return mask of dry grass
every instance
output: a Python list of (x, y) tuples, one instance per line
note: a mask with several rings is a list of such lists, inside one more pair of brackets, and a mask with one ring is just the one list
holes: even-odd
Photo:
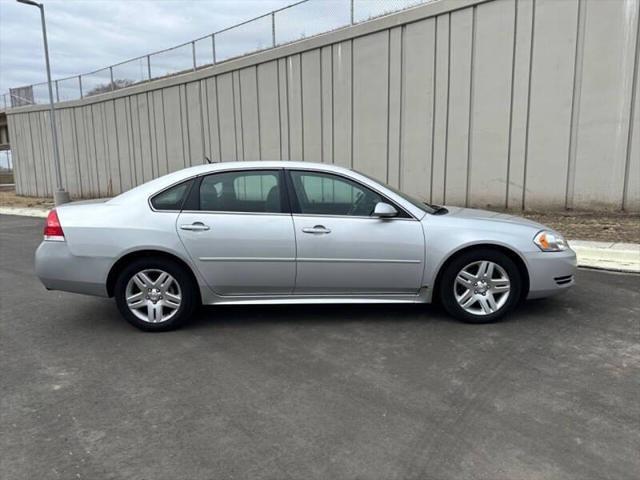
[(546, 225), (562, 233), (566, 238), (578, 240), (587, 240), (613, 242), (640, 243), (640, 214), (635, 214), (623, 212), (587, 212), (564, 211), (560, 212), (526, 212), (517, 214)]
[(29, 197), (17, 196), (13, 190), (7, 191), (0, 191), (0, 206), (22, 207), (22, 208), (26, 207), (49, 208), (53, 206), (53, 199), (51, 198)]

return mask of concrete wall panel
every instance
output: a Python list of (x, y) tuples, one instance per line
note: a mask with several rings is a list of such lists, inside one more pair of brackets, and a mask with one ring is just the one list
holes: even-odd
[(203, 101), (200, 82), (187, 83), (185, 92), (186, 106), (186, 126), (185, 131), (187, 135), (188, 151), (187, 165), (196, 165), (203, 164), (205, 160), (203, 112)]
[(265, 160), (281, 159), (281, 151), (280, 130), (281, 126), (280, 111), (280, 105), (278, 91), (279, 87), (278, 82), (278, 63), (274, 61), (257, 66), (258, 107), (260, 131), (260, 159)]
[(435, 68), (435, 91), (436, 99), (434, 109), (434, 118), (432, 156), (429, 202), (443, 204), (445, 195), (447, 144), (450, 88), (449, 84), (450, 78), (449, 74), (450, 68), (449, 62), (450, 54), (450, 14), (444, 14), (436, 17), (436, 44), (435, 53), (436, 57)]
[(330, 45), (321, 49), (320, 67), (321, 69), (321, 128), (322, 130), (321, 161), (327, 163), (333, 163), (333, 70), (332, 49)]
[(624, 191), (620, 187), (624, 182), (629, 124), (633, 86), (633, 74), (635, 62), (635, 44), (629, 40), (636, 36), (639, 2), (605, 2), (589, 1), (581, 4), (585, 20), (582, 44), (577, 45), (582, 51), (582, 62), (575, 74), (581, 77), (575, 88), (579, 90), (578, 101), (574, 108), (578, 110), (577, 123), (574, 127), (576, 138), (573, 164), (569, 165), (568, 206), (583, 208), (594, 206), (621, 205)]
[(255, 66), (250, 68), (244, 69), (239, 72), (241, 108), (241, 118), (242, 120), (241, 127), (243, 142), (243, 156), (244, 160), (257, 160), (261, 159), (260, 146), (260, 127), (258, 107), (257, 74), (257, 70)]
[(290, 159), (289, 112), (288, 88), (287, 61), (286, 57), (278, 60), (278, 89), (277, 91), (279, 107), (280, 131), (280, 145), (281, 159), (286, 160)]
[(289, 156), (291, 160), (304, 160), (303, 143), (303, 120), (302, 87), (302, 75), (300, 61), (300, 55), (296, 55), (287, 58), (287, 87), (289, 130)]
[(402, 129), (399, 171), (400, 186), (402, 190), (423, 200), (428, 200), (431, 194), (430, 190), (432, 139), (433, 129), (435, 30), (435, 19), (426, 19), (406, 26), (403, 34), (402, 53)]
[(222, 161), (231, 161), (238, 160), (238, 154), (236, 146), (236, 141), (234, 99), (234, 91), (232, 74), (230, 73), (217, 77), (218, 99), (220, 139), (221, 140), (220, 147), (221, 157)]
[(525, 208), (553, 207), (562, 209), (565, 205), (569, 148), (572, 112), (574, 69), (576, 50), (576, 29), (578, 13), (578, 1), (537, 0), (535, 3), (531, 74), (528, 147), (525, 168)]
[(302, 157), (305, 161), (318, 162), (322, 161), (322, 97), (321, 82), (322, 80), (321, 71), (320, 57), (321, 51), (318, 49), (301, 54), (301, 81), (303, 128), (303, 153)]
[(473, 40), (475, 15), (472, 9), (464, 9), (450, 14), (450, 62), (449, 69), (450, 73), (449, 86), (448, 111), (446, 134), (446, 149), (444, 189), (442, 202), (448, 204), (465, 205), (467, 201), (467, 186), (469, 166), (469, 135), (471, 106), (470, 102), (471, 92)]
[(334, 163), (341, 166), (348, 167), (352, 167), (352, 148), (353, 144), (352, 129), (353, 124), (352, 109), (352, 95), (353, 91), (352, 86), (352, 41), (348, 41), (339, 43), (333, 46), (333, 69), (334, 99), (333, 107), (334, 123)]
[(477, 6), (476, 11), (472, 67), (471, 112), (470, 153), (467, 174), (467, 205), (483, 207), (504, 207), (506, 195), (506, 180), (508, 167), (510, 110), (513, 51), (513, 40), (515, 13), (513, 0), (497, 0)]
[(375, 34), (355, 39), (353, 45), (353, 168), (357, 169), (378, 178), (385, 179), (387, 170), (388, 80), (389, 40), (387, 32), (380, 32)]
[(533, 17), (534, 3), (530, 1), (516, 0), (514, 13), (516, 22), (514, 41), (515, 45), (512, 75), (513, 79), (512, 88), (510, 138), (510, 143), (505, 206), (510, 209), (522, 209), (524, 196), (526, 150), (528, 137), (530, 70), (530, 66), (533, 28)]
[(387, 161), (387, 170), (385, 178), (380, 178), (398, 189), (400, 183), (401, 169), (400, 159), (401, 151), (401, 130), (403, 101), (402, 96), (403, 74), (403, 60), (402, 56), (403, 52), (403, 43), (404, 27), (400, 26), (389, 30), (389, 91), (388, 104), (389, 112), (388, 116)]

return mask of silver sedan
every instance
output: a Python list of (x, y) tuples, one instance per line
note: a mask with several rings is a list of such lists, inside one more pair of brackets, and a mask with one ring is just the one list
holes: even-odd
[(273, 162), (231, 162), (193, 167), (163, 176), (106, 201), (75, 202), (51, 210), (35, 260), (36, 273), (46, 288), (114, 298), (123, 317), (136, 327), (147, 331), (168, 330), (183, 324), (200, 304), (335, 303), (427, 303), (438, 300), (448, 313), (461, 320), (474, 323), (493, 322), (514, 308), (522, 299), (545, 297), (564, 291), (575, 283), (576, 256), (559, 233), (527, 219), (487, 211), (430, 205), (353, 170), (325, 164), (277, 161)]

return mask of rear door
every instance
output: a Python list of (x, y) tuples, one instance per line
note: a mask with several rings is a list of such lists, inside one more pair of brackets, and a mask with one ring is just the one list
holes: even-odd
[(194, 263), (213, 290), (220, 295), (260, 295), (289, 294), (293, 291), (295, 275), (295, 245), (293, 225), (283, 184), (283, 171), (279, 169), (264, 170), (239, 170), (216, 173), (201, 177), (195, 184), (177, 221), (178, 233)]
[(332, 294), (337, 295), (382, 294), (416, 294), (421, 284), (424, 261), (424, 237), (421, 223), (395, 205), (399, 213), (397, 217), (384, 219), (371, 216), (377, 202), (393, 203), (381, 195), (358, 182), (340, 175), (308, 170), (288, 170), (288, 178), (297, 246), (297, 259), (296, 294)]

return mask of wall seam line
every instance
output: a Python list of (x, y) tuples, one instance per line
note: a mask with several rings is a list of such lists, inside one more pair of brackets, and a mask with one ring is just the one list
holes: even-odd
[[(443, 194), (442, 201), (444, 205), (446, 202), (447, 187), (448, 157), (449, 128), (450, 118), (450, 109), (451, 97), (450, 93), (451, 81), (451, 15), (449, 12), (447, 20), (448, 24), (447, 43), (447, 80), (446, 103), (445, 125), (444, 154), (443, 190)], [(471, 41), (475, 43), (475, 38)]]
[(576, 43), (574, 51), (574, 63), (572, 85), (571, 116), (570, 117), (570, 135), (567, 155), (568, 159), (566, 172), (565, 195), (565, 208), (569, 209), (573, 208), (574, 200), (576, 163), (577, 158), (577, 143), (579, 132), (579, 124), (582, 81), (584, 49), (584, 41), (587, 3), (579, 0), (577, 4), (576, 33)]
[(510, 99), (509, 118), (509, 124), (507, 148), (507, 161), (506, 178), (505, 201), (505, 208), (509, 209), (509, 199), (510, 187), (511, 163), (512, 159), (511, 155), (512, 145), (513, 117), (515, 74), (516, 52), (518, 13), (519, 0), (514, 0), (514, 21), (511, 72)]
[(399, 95), (400, 100), (399, 111), (399, 134), (398, 157), (398, 188), (402, 189), (402, 163), (404, 151), (403, 147), (404, 127), (404, 121), (405, 109), (403, 108), (405, 101), (406, 89), (404, 88), (405, 76), (404, 72), (405, 66), (405, 50), (404, 46), (405, 38), (405, 33), (406, 27), (403, 25), (400, 30), (400, 77), (399, 86), (400, 90)]
[(262, 153), (262, 138), (261, 134), (260, 103), (259, 80), (258, 66), (256, 65), (255, 70), (256, 99), (257, 122), (258, 130), (258, 154), (259, 160), (263, 160)]
[(631, 159), (631, 154), (633, 138), (633, 131), (638, 83), (638, 74), (640, 59), (640, 3), (636, 14), (636, 38), (634, 56), (634, 67), (631, 88), (631, 101), (629, 117), (629, 129), (627, 138), (626, 157), (623, 185), (623, 191), (621, 207), (623, 211), (627, 209), (627, 197), (629, 188), (630, 176), (629, 178)]
[(433, 65), (433, 74), (432, 97), (433, 95), (431, 118), (432, 122), (431, 143), (431, 154), (430, 177), (429, 203), (433, 203), (434, 169), (435, 141), (436, 109), (437, 103), (437, 75), (438, 71), (437, 66), (438, 40), (438, 17), (434, 17), (434, 43), (433, 58), (434, 56)]
[(279, 159), (282, 160), (283, 159), (282, 148), (283, 147), (282, 142), (283, 142), (282, 135), (282, 115), (281, 100), (282, 102), (281, 93), (280, 68), (280, 63), (277, 59), (275, 62), (276, 78), (276, 82), (278, 113), (278, 124), (279, 146)]
[[(221, 162), (223, 161), (222, 156), (221, 140), (220, 121), (220, 115), (219, 111), (220, 109), (219, 105), (218, 82), (218, 76), (215, 76), (214, 79), (215, 96), (216, 106), (216, 120), (217, 140), (217, 144), (219, 156), (219, 161)], [(235, 123), (234, 126), (235, 129)]]
[(476, 44), (476, 33), (477, 11), (474, 5), (472, 12), (472, 34), (471, 55), (469, 96), (469, 111), (468, 132), (467, 155), (466, 183), (465, 202), (465, 206), (468, 207), (470, 198), (471, 174), (472, 159), (473, 137), (474, 89)]
[(390, 123), (391, 119), (390, 100), (391, 92), (390, 94), (391, 71), (391, 29), (387, 29), (387, 35), (387, 102), (387, 111), (386, 134), (387, 138), (386, 145), (386, 182), (389, 183), (390, 150)]
[(523, 174), (523, 181), (521, 205), (521, 209), (524, 210), (526, 203), (526, 191), (527, 183), (528, 165), (529, 143), (530, 117), (531, 113), (531, 96), (533, 73), (533, 60), (535, 36), (535, 24), (536, 0), (532, 0), (531, 29), (529, 51), (528, 81), (527, 90), (527, 97), (525, 135), (524, 167)]

